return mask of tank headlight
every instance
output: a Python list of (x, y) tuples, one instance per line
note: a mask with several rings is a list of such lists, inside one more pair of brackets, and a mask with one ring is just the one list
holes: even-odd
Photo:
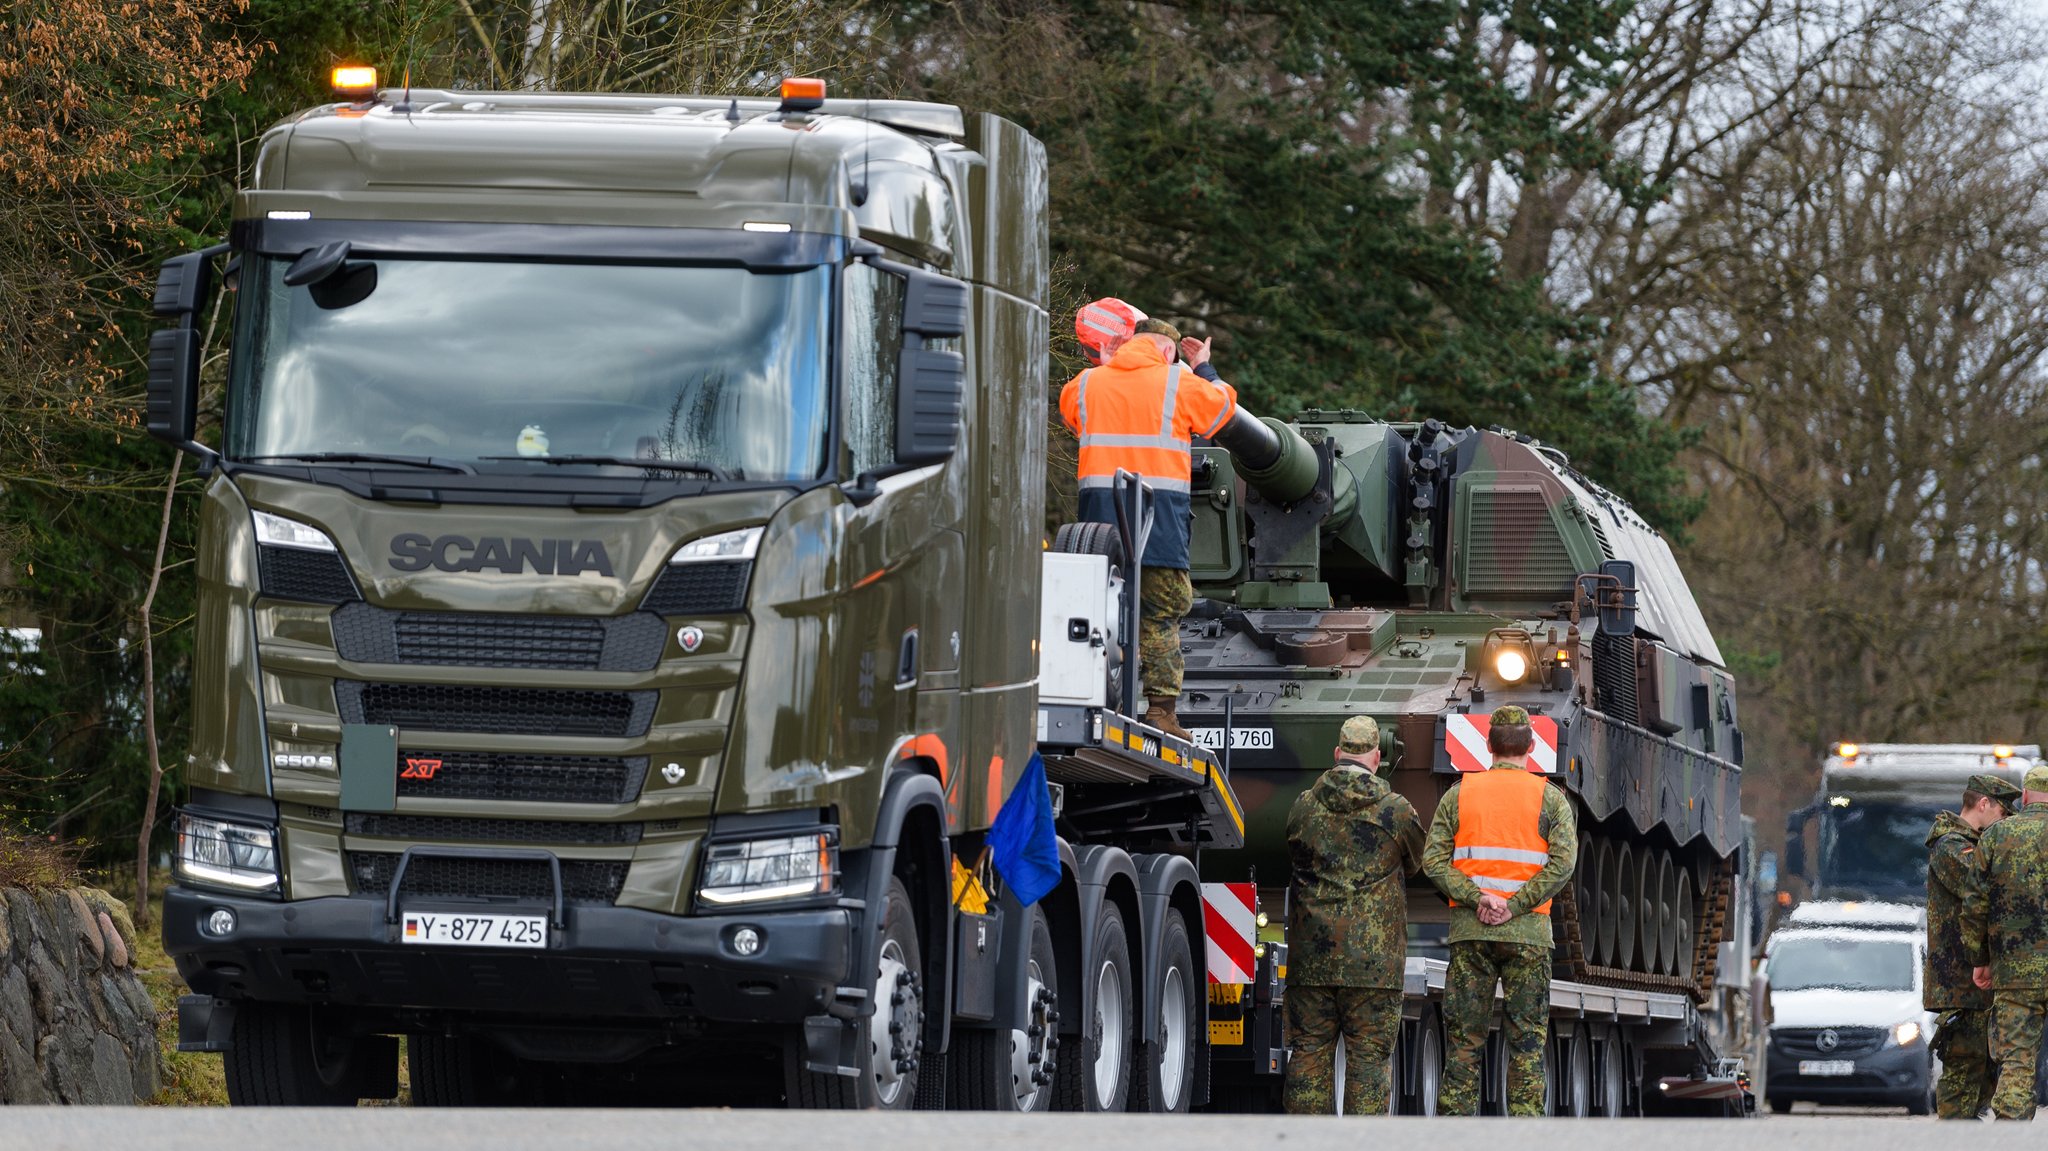
[(1921, 1038), (1921, 1025), (1918, 1021), (1908, 1020), (1895, 1025), (1891, 1032), (1891, 1038), (1896, 1045), (1902, 1047), (1911, 1046)]
[(1526, 675), (1529, 669), (1527, 656), (1517, 648), (1502, 648), (1494, 657), (1494, 672), (1503, 680), (1510, 683), (1520, 682)]

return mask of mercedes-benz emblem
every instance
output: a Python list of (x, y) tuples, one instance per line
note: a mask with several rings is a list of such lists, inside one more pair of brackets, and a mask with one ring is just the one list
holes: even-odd
[(1836, 1030), (1832, 1029), (1825, 1029), (1820, 1032), (1816, 1039), (1816, 1046), (1819, 1051), (1826, 1052), (1831, 1052), (1839, 1046), (1840, 1038)]

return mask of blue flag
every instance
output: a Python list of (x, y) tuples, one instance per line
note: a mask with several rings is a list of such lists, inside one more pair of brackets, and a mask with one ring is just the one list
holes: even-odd
[(1054, 827), (1054, 816), (1041, 757), (1036, 751), (994, 820), (987, 839), (993, 865), (1021, 904), (1028, 907), (1054, 889), (1060, 881), (1061, 869)]

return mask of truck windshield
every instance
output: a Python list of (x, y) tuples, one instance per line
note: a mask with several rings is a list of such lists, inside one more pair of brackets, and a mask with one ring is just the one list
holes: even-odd
[[(770, 275), (737, 268), (389, 259), (351, 261), (342, 275), (318, 286), (286, 286), (287, 258), (251, 255), (244, 273), (228, 406), (227, 455), (235, 459), (376, 454), (463, 462), (511, 457), (484, 469), (529, 469), (528, 458), (643, 459), (702, 463), (733, 480), (788, 481), (819, 477), (827, 460), (831, 270), (826, 266)], [(613, 469), (603, 462), (577, 462), (569, 468)]]
[(1871, 895), (1923, 896), (1927, 871), (1926, 835), (1941, 806), (1934, 804), (1856, 801), (1846, 806), (1830, 806), (1824, 809), (1821, 840), (1819, 883), (1824, 890), (1839, 892), (1845, 890)]
[(1916, 963), (1914, 945), (1910, 940), (1885, 941), (1862, 938), (1818, 936), (1781, 940), (1771, 950), (1768, 961), (1768, 974), (1772, 991), (1793, 991), (1823, 988), (1856, 991), (1912, 990)]

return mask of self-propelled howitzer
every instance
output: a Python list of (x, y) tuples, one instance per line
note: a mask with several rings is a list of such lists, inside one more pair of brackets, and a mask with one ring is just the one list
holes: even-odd
[[(1291, 801), (1330, 761), (1342, 720), (1363, 713), (1379, 720), (1390, 778), (1427, 820), (1460, 771), (1484, 768), (1486, 717), (1500, 704), (1521, 704), (1537, 718), (1538, 763), (1566, 786), (1580, 815), (1579, 869), (1555, 916), (1564, 960), (1581, 976), (1710, 992), (1737, 860), (1741, 748), (1733, 681), (1666, 542), (1624, 502), (1570, 468), (1563, 454), (1515, 433), (1380, 422), (1356, 412), (1306, 412), (1291, 424), (1239, 413), (1209, 446), (1196, 448), (1191, 574), (1201, 598), (1182, 628), (1187, 670), (1180, 719), (1203, 740), (1221, 749), (1228, 714), (1232, 781), (1247, 810), (1247, 839), (1263, 887), (1286, 882), (1284, 823)], [(1425, 946), (1447, 917), (1444, 902), (1420, 881), (1411, 888), (1411, 920)]]

